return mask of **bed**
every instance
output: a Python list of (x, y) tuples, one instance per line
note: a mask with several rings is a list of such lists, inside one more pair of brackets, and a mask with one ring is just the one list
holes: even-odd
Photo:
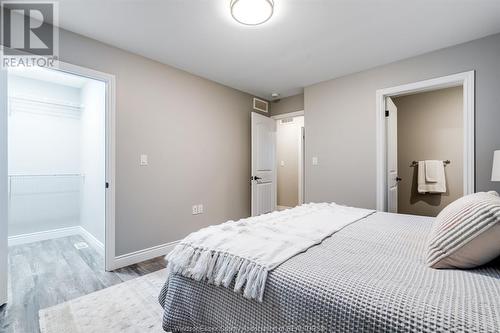
[(426, 240), (434, 218), (378, 212), (345, 227), (321, 243), (291, 258), (269, 273), (263, 302), (246, 299), (229, 289), (193, 280), (177, 274), (171, 275), (162, 290), (159, 299), (164, 309), (163, 329), (168, 332), (417, 332), (500, 332), (500, 265), (497, 261), (473, 270), (438, 270), (427, 267), (425, 263)]

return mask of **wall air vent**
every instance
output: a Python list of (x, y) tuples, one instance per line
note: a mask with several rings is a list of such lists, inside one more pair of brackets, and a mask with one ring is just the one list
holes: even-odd
[(267, 101), (257, 98), (254, 97), (253, 100), (253, 109), (258, 111), (268, 113), (268, 110), (269, 104)]

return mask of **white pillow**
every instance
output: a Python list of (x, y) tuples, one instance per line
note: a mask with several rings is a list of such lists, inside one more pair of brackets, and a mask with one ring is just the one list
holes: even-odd
[(465, 196), (453, 202), (443, 209), (436, 219), (429, 237), (427, 262), (431, 268), (470, 268), (482, 265), (500, 256), (500, 198), (495, 191), (481, 192)]

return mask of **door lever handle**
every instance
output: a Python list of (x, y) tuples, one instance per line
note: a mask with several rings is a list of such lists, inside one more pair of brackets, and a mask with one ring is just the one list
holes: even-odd
[(402, 181), (402, 178), (398, 177), (397, 177), (394, 179), (398, 182)]
[(252, 178), (251, 176), (251, 180), (258, 180), (263, 178), (257, 176), (253, 176)]

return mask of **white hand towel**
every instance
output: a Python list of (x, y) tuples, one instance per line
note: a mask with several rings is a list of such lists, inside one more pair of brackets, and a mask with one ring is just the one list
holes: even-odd
[[(419, 161), (418, 166), (418, 192), (423, 194), (426, 193), (446, 193), (446, 183), (444, 165), (442, 161)], [(435, 181), (427, 182), (427, 169), (429, 169), (429, 175), (431, 180), (435, 179)], [(427, 163), (430, 162), (429, 168), (427, 168)], [(438, 162), (440, 163), (433, 163)]]
[(426, 161), (425, 162), (425, 174), (426, 182), (429, 183), (437, 183), (439, 178), (440, 172), (444, 167), (442, 161), (434, 160), (428, 160)]

